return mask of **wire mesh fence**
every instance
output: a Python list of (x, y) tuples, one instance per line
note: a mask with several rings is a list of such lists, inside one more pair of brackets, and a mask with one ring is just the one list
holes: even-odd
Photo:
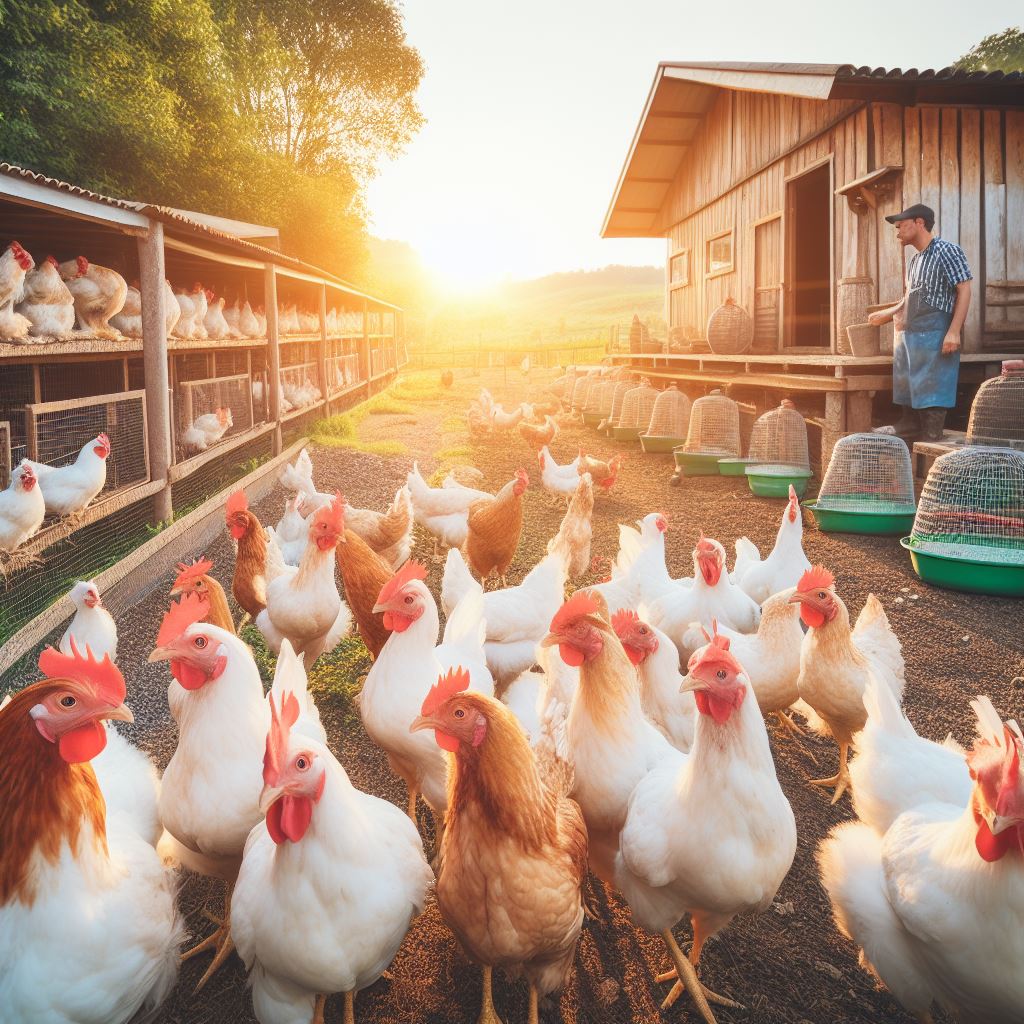
[(317, 362), (307, 362), (280, 368), (280, 383), (285, 403), (282, 407), (282, 414), (291, 413), (319, 402), (322, 397), (322, 392), (319, 386), (319, 368)]
[(175, 516), (179, 517), (193, 510), (209, 497), (251, 472), (272, 456), (273, 442), (270, 431), (262, 436), (256, 438), (242, 448), (231, 450), (209, 460), (187, 476), (172, 485), (172, 505)]
[(871, 433), (856, 433), (839, 439), (835, 445), (816, 500), (817, 507), (836, 512), (869, 512), (903, 514), (914, 511), (916, 505), (911, 454), (905, 442), (900, 437)]
[(231, 376), (180, 382), (173, 395), (175, 450), (180, 461), (205, 451), (252, 427), (255, 421), (251, 383), (247, 372)]
[(352, 354), (332, 356), (327, 361), (327, 381), (329, 394), (352, 387), (360, 381), (358, 352)]
[(8, 486), (13, 465), (11, 457), (11, 430), (9, 421), (0, 421), (0, 491)]

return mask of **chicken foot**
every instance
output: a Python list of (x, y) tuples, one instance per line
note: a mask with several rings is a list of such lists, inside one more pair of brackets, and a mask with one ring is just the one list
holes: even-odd
[[(659, 977), (659, 980), (670, 980), (673, 976), (679, 979), (662, 1004), (662, 1010), (670, 1007), (684, 990), (689, 993), (706, 1024), (718, 1024), (709, 1003), (713, 1003), (731, 1008), (743, 1009), (741, 1004), (715, 993), (703, 986), (697, 975), (695, 966), (679, 947), (671, 930), (666, 929), (661, 936), (675, 965), (675, 973), (669, 972), (665, 975)], [(690, 956), (694, 956), (693, 947)]]
[(197, 994), (226, 960), (234, 948), (234, 944), (230, 931), (230, 908), (233, 885), (228, 883), (225, 899), (225, 909), (223, 918), (218, 918), (205, 910), (203, 914), (217, 925), (216, 930), (190, 949), (181, 954), (181, 963), (203, 951), (213, 948), (215, 952), (213, 959), (194, 990)]
[(832, 786), (836, 789), (830, 804), (835, 805), (846, 791), (852, 788), (852, 782), (847, 763), (849, 743), (840, 743), (839, 769), (836, 775), (829, 778), (814, 780), (810, 780), (811, 785), (827, 787)]
[(322, 994), (318, 994), (315, 999), (314, 1013), (311, 1019), (311, 1024), (325, 1024), (325, 1015), (326, 995)]
[(531, 983), (529, 989), (529, 994), (528, 1017), (527, 1024), (539, 1024), (538, 993), (535, 985)]
[(477, 1024), (503, 1024), (494, 1007), (492, 992), (492, 966), (482, 965), (483, 983), (481, 1010)]

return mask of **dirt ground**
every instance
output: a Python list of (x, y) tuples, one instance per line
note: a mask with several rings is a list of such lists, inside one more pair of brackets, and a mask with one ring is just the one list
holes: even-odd
[[(796, 815), (799, 839), (796, 859), (771, 909), (760, 917), (737, 920), (704, 950), (700, 972), (706, 985), (743, 1003), (745, 1010), (718, 1010), (720, 1022), (910, 1022), (910, 1018), (859, 968), (853, 948), (838, 935), (817, 877), (814, 854), (824, 835), (851, 812), (848, 798), (833, 809), (826, 793), (807, 784), (809, 779), (834, 772), (837, 751), (830, 743), (812, 738), (799, 748), (772, 725), (769, 729), (779, 777)], [(1022, 608), (1019, 602), (940, 591), (920, 584), (896, 539), (828, 536), (807, 525), (804, 541), (808, 557), (833, 569), (839, 591), (855, 615), (870, 591), (879, 595), (903, 644), (907, 665), (906, 711), (921, 734), (940, 740), (949, 732), (968, 742), (974, 730), (967, 699), (987, 692), (1003, 716), (1022, 713)], [(406, 444), (410, 455), (385, 458), (350, 449), (312, 448), (319, 489), (341, 488), (354, 505), (382, 509), (401, 484), (414, 456), (426, 477), (438, 466), (437, 451), (468, 445), (461, 458), (482, 470), (489, 490), (497, 490), (523, 464), (535, 476), (531, 453), (517, 435), (499, 443), (473, 444), (456, 420), (483, 382), (500, 401), (536, 398), (552, 375), (500, 374), (458, 377), (452, 391), (438, 391), (417, 406), (416, 413), (368, 416), (360, 428), (363, 439), (393, 439)], [(731, 552), (734, 538), (745, 533), (767, 553), (774, 539), (783, 503), (753, 498), (742, 479), (698, 478), (671, 488), (671, 456), (644, 456), (637, 445), (620, 446), (583, 427), (565, 431), (554, 446), (556, 459), (568, 462), (581, 442), (595, 455), (628, 452), (617, 487), (599, 497), (594, 517), (594, 554), (614, 555), (619, 522), (631, 522), (652, 510), (668, 513), (668, 566), (674, 576), (691, 574), (690, 552), (699, 529), (721, 540)], [(586, 921), (572, 979), (558, 1002), (542, 1008), (542, 1021), (587, 1024), (700, 1020), (685, 998), (663, 1014), (658, 1007), (669, 986), (654, 984), (653, 973), (666, 968), (662, 942), (633, 927), (621, 899), (596, 885), (599, 920)], [(468, 962), (432, 902), (414, 923), (386, 979), (358, 995), (355, 1012), (359, 1021), (470, 1024), (478, 1019), (480, 972)], [(167, 666), (145, 663), (166, 604), (166, 589), (158, 589), (121, 620), (121, 662), (137, 722), (133, 738), (164, 767), (177, 738), (166, 704)], [(351, 679), (332, 679), (331, 670), (319, 671), (313, 685), (331, 745), (356, 785), (404, 807), (404, 788), (391, 776), (382, 754), (365, 736), (353, 712)], [(235, 955), (198, 996), (192, 992), (209, 956), (186, 962), (177, 989), (157, 1019), (164, 1024), (254, 1021), (242, 965)], [(542, 555), (561, 518), (539, 489), (530, 488), (520, 548), (509, 581), (516, 584)], [(182, 879), (181, 902), (194, 935), (205, 936), (210, 926), (200, 914), (206, 900), (218, 911), (223, 889), (196, 876)], [(495, 1003), (506, 1024), (526, 1020), (526, 987), (495, 977)], [(216, 574), (229, 590), (232, 556), (226, 536), (205, 553), (217, 562)], [(254, 508), (265, 524), (277, 521), (285, 498), (280, 488)], [(329, 1000), (327, 1021), (341, 1021), (341, 999)], [(418, 531), (416, 554), (426, 560), (431, 543)], [(436, 594), (440, 584), (439, 565), (428, 580)], [(676, 932), (684, 940), (689, 928), (683, 921)], [(425, 823), (425, 842), (434, 841)]]

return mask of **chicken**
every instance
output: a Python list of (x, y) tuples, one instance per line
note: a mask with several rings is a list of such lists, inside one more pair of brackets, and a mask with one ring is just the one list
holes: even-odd
[(237, 490), (229, 496), (225, 505), (225, 522), (236, 545), (236, 554), (232, 585), (232, 594), (236, 602), (253, 621), (266, 608), (266, 579), (267, 543), (264, 531), (254, 513), (249, 510), (246, 496), (243, 490)]
[(59, 652), (69, 656), (73, 654), (72, 645), (81, 651), (90, 651), (98, 660), (108, 656), (113, 663), (117, 661), (117, 629), (114, 619), (104, 606), (95, 581), (80, 581), (75, 583), (68, 596), (76, 610), (70, 623), (59, 641)]
[(256, 338), (267, 338), (267, 318), (262, 306), (257, 305), (253, 311), (254, 317), (256, 324)]
[(577, 472), (581, 475), (589, 472), (595, 485), (606, 491), (611, 489), (617, 481), (618, 474), (624, 455), (616, 454), (607, 462), (584, 454), (581, 449), (577, 466)]
[(580, 474), (577, 470), (580, 464), (579, 456), (573, 462), (563, 465), (558, 465), (554, 460), (546, 444), (538, 454), (538, 460), (541, 472), (541, 482), (544, 489), (555, 499), (562, 498), (569, 499), (578, 485)]
[(565, 739), (565, 722), (578, 681), (578, 669), (565, 664), (556, 653), (537, 645), (535, 661), (540, 668), (524, 671), (505, 688), (501, 698), (517, 718), (527, 735), (531, 746), (538, 754), (551, 753), (564, 759), (567, 754)]
[(558, 549), (566, 562), (568, 578), (578, 578), (587, 572), (591, 564), (592, 518), (594, 502), (592, 479), (588, 473), (578, 477), (577, 485), (556, 535), (547, 543), (548, 554)]
[(121, 275), (112, 269), (91, 263), (82, 255), (75, 259), (59, 264), (60, 275), (73, 295), (78, 328), (94, 337), (118, 340), (118, 332), (109, 325), (110, 318), (121, 311), (127, 295), (127, 283)]
[(668, 519), (664, 513), (654, 512), (637, 521), (637, 529), (621, 523), (619, 527), (619, 548), (612, 569), (611, 578), (586, 589), (600, 593), (609, 607), (630, 609), (642, 604), (649, 604), (664, 594), (676, 594), (685, 587), (681, 581), (674, 581), (668, 574), (665, 556), (665, 539), (668, 529)]
[(460, 486), (436, 488), (428, 487), (415, 462), (412, 471), (408, 474), (407, 481), (415, 521), (434, 537), (433, 559), (438, 562), (441, 558), (439, 547), (441, 543), (450, 548), (459, 548), (465, 543), (468, 532), (468, 513), (471, 505), (482, 498), (493, 497), (485, 493)]
[(135, 281), (127, 287), (125, 302), (120, 311), (111, 317), (110, 324), (124, 336), (138, 338), (143, 336), (142, 302), (138, 282)]
[[(484, 594), (484, 615), (487, 625), (484, 650), (488, 667), (500, 692), (506, 685), (536, 663), (536, 645), (546, 634), (551, 618), (563, 602), (566, 576), (564, 558), (559, 551), (545, 557), (532, 569), (518, 586), (496, 590)], [(450, 616), (460, 601), (472, 590), (480, 590), (458, 550), (452, 548), (448, 553), (442, 582), (441, 599), (446, 614)]]
[(413, 509), (409, 489), (404, 485), (396, 493), (392, 502), (384, 512), (355, 508), (347, 503), (345, 507), (346, 525), (358, 536), (395, 571), (410, 557), (412, 547)]
[(304, 496), (300, 491), (286, 501), (284, 512), (276, 527), (268, 528), (268, 540), (272, 537), (276, 542), (286, 563), (293, 566), (298, 566), (307, 545), (309, 524), (302, 514)]
[(294, 493), (303, 495), (303, 503), (309, 513), (324, 505), (330, 505), (334, 495), (330, 493), (318, 491), (313, 480), (313, 464), (305, 446), (300, 451), (294, 463), (284, 465), (279, 474), (279, 480), (282, 486)]
[(239, 316), (238, 328), (243, 337), (254, 338), (265, 336), (265, 327), (261, 329), (260, 323), (255, 315), (249, 302), (247, 300), (242, 307)]
[(26, 459), (13, 469), (8, 487), (0, 493), (0, 552), (10, 553), (37, 533), (44, 520), (46, 512), (45, 501), (32, 464)]
[(408, 814), (415, 820), (416, 797), (419, 791), (437, 816), (446, 808), (446, 761), (430, 737), (409, 734), (409, 727), (420, 710), (421, 704), (437, 676), (458, 665), (468, 669), (474, 690), (493, 696), (493, 682), (483, 659), (483, 601), (479, 589), (468, 594), (448, 617), (442, 645), (437, 645), (439, 618), (435, 601), (425, 584), (426, 568), (418, 562), (408, 561), (381, 590), (373, 612), (383, 614), (383, 625), (392, 632), (365, 679), (360, 698), (360, 713), (366, 734), (386, 752), (392, 771), (406, 782), (408, 793)]
[(174, 336), (184, 339), (189, 339), (195, 337), (197, 309), (194, 299), (191, 294), (183, 289), (175, 293), (175, 299), (180, 311), (180, 315), (173, 330)]
[[(745, 537), (736, 540), (737, 561), (733, 579), (753, 600), (762, 605), (771, 595), (796, 586), (800, 578), (811, 566), (802, 548), (802, 518), (798, 497), (794, 488), (790, 485), (787, 505), (783, 512), (781, 523), (772, 552), (762, 561), (756, 547)], [(740, 554), (743, 541), (754, 550), (747, 555), (751, 559), (743, 564)]]
[(36, 337), (50, 337), (61, 341), (71, 337), (75, 323), (74, 298), (59, 273), (57, 260), (51, 255), (36, 269), (28, 273), (25, 278), (22, 298), (16, 311), (30, 320), (29, 334)]
[(172, 991), (178, 975), (178, 949), (185, 932), (175, 905), (175, 882), (146, 836), (139, 833), (134, 808), (122, 799), (128, 790), (108, 788), (90, 763), (116, 734), (102, 723), (111, 720), (133, 721), (125, 699), (124, 678), (108, 658), (99, 660), (74, 648), (69, 656), (47, 648), (39, 659), (45, 678), (16, 693), (0, 711), (0, 745), (4, 752), (4, 767), (0, 774), (0, 828), (5, 839), (0, 851), (0, 1000), (6, 1022), (121, 1024), (157, 1008)]
[(677, 750), (687, 753), (692, 746), (697, 708), (693, 693), (680, 691), (683, 679), (679, 672), (679, 658), (677, 650), (668, 637), (642, 620), (634, 610), (620, 610), (612, 615), (612, 625), (630, 661), (636, 666), (640, 685), (641, 705), (645, 716)]
[(832, 804), (836, 803), (850, 784), (847, 755), (853, 736), (864, 727), (866, 716), (863, 696), (869, 677), (874, 674), (880, 684), (890, 688), (896, 700), (901, 703), (905, 682), (905, 668), (899, 640), (892, 631), (883, 607), (874, 594), (870, 593), (852, 631), (848, 610), (835, 591), (833, 574), (823, 567), (815, 566), (804, 574), (790, 600), (800, 605), (800, 615), (808, 629), (802, 642), (800, 668), (797, 685), (800, 697), (815, 711), (839, 746), (839, 770), (833, 778), (814, 780), (813, 785), (835, 786)]
[(544, 419), (543, 425), (539, 426), (525, 422), (519, 422), (518, 429), (520, 436), (537, 450), (550, 445), (558, 435), (559, 427), (548, 414)]
[(217, 442), (233, 427), (233, 417), (230, 407), (219, 407), (212, 412), (203, 414), (196, 418), (182, 436), (182, 445), (187, 451), (198, 452), (204, 451)]
[[(690, 659), (684, 690), (695, 693), (698, 711), (693, 743), (689, 757), (665, 762), (641, 779), (631, 795), (614, 877), (638, 924), (663, 939), (675, 968), (676, 982), (663, 1007), (687, 990), (707, 1024), (715, 1022), (708, 1000), (722, 1000), (702, 987), (696, 971), (704, 942), (727, 926), (736, 914), (766, 911), (794, 861), (797, 837), (794, 814), (779, 784), (763, 719), (755, 701), (747, 699), (750, 683), (741, 663), (730, 653), (729, 639), (717, 635)], [(688, 960), (677, 945), (671, 928), (689, 911), (694, 936)]]
[(234, 338), (239, 338), (243, 337), (239, 327), (240, 321), (240, 309), (239, 300), (236, 298), (233, 304), (224, 308), (223, 313), (228, 326), (229, 337)]
[(161, 854), (191, 870), (228, 883), (224, 919), (213, 933), (185, 954), (186, 958), (213, 947), (216, 955), (199, 984), (200, 989), (230, 953), (230, 895), (250, 830), (262, 819), (259, 805), (263, 751), (271, 717), (269, 700), (275, 700), (279, 708), (288, 693), (298, 702), (297, 732), (320, 743), (327, 741), (300, 662), (287, 641), (282, 642), (270, 693), (265, 699), (259, 671), (248, 646), (232, 634), (203, 620), (207, 604), (194, 593), (183, 595), (165, 614), (149, 662), (168, 661), (173, 679), (168, 688), (168, 704), (178, 727), (177, 746), (163, 775), (158, 810), (165, 830), (160, 845)]
[(526, 978), (529, 985), (528, 1024), (538, 1024), (538, 1000), (562, 988), (571, 970), (583, 920), (582, 888), (587, 873), (587, 833), (579, 806), (565, 795), (569, 774), (557, 765), (540, 766), (513, 714), (495, 699), (467, 691), (469, 674), (459, 670), (442, 676), (428, 694), (410, 731), (433, 730), (438, 747), (454, 754), (437, 876), (437, 896), (440, 913), (467, 953), (483, 970), (482, 1023), (500, 1024), (492, 1001), (491, 974), (495, 967)]
[(210, 573), (214, 566), (212, 562), (203, 556), (189, 564), (178, 563), (178, 572), (169, 595), (174, 596), (195, 592), (208, 607), (202, 620), (217, 626), (231, 634), (235, 633), (234, 623), (223, 587)]
[(212, 290), (207, 289), (206, 294), (208, 307), (204, 320), (204, 324), (209, 340), (222, 340), (230, 337), (230, 331), (228, 323), (224, 316), (224, 310), (225, 300), (223, 296), (217, 298)]
[(451, 369), (445, 369), (442, 373), (440, 379), (442, 386), (449, 390), (453, 386), (454, 380), (454, 376)]
[(344, 992), (346, 1020), (354, 1024), (355, 993), (377, 981), (394, 957), (414, 917), (423, 909), (433, 876), (414, 825), (389, 802), (355, 789), (341, 764), (324, 744), (292, 732), (300, 711), (296, 698), (288, 693), (279, 709), (271, 696), (271, 722), (266, 741), (260, 807), (267, 815), (249, 834), (231, 902), (232, 935), (250, 976), (255, 1014), (261, 1024), (323, 1021), (327, 995)]
[(310, 518), (307, 549), (297, 569), (280, 561), (276, 564), (267, 558), (266, 607), (256, 618), (256, 623), (271, 649), (277, 652), (286, 637), (303, 659), (307, 672), (322, 652), (331, 652), (348, 630), (352, 618), (348, 607), (338, 594), (334, 572), (334, 550), (344, 533), (343, 499), (339, 493), (330, 506), (322, 507)]
[(472, 401), (467, 412), (467, 423), (470, 435), (475, 438), (481, 438), (489, 436), (493, 431), (493, 413), (485, 411), (478, 401)]
[(479, 575), (483, 589), (492, 571), (496, 573), (501, 587), (507, 586), (506, 574), (517, 549), (522, 528), (523, 496), (529, 484), (529, 478), (524, 469), (518, 469), (514, 479), (505, 485), (492, 499), (479, 501), (470, 506), (467, 522), (468, 530), (465, 545), (465, 553), (468, 564)]
[(931, 1021), (935, 1005), (956, 1021), (996, 1024), (1024, 1021), (1024, 934), (1018, 924), (1024, 914), (1024, 777), (1020, 768), (1024, 739), (1016, 722), (1003, 723), (987, 696), (971, 701), (977, 720), (978, 737), (967, 756), (917, 738), (890, 692), (872, 680), (865, 695), (870, 711), (867, 732), (876, 725), (889, 736), (870, 761), (881, 773), (878, 790), (891, 780), (898, 788), (883, 795), (886, 821), (869, 822), (861, 812), (859, 782), (854, 791), (860, 821), (841, 824), (822, 844), (818, 856), (822, 883), (829, 897), (838, 929), (860, 948), (860, 961), (918, 1021)]
[(524, 412), (521, 405), (508, 413), (500, 404), (495, 404), (492, 409), (491, 414), (491, 421), (494, 429), (497, 430), (509, 431), (518, 424), (524, 418)]
[(75, 462), (63, 467), (55, 467), (25, 460), (36, 476), (45, 502), (47, 514), (73, 516), (82, 512), (104, 487), (106, 480), (106, 460), (112, 451), (108, 436), (102, 432), (83, 446)]
[(0, 257), (0, 341), (20, 341), (28, 336), (32, 323), (27, 317), (15, 311), (15, 303), (21, 301), (24, 291), (27, 272), (31, 271), (35, 265), (32, 256), (16, 241), (12, 241)]
[(165, 330), (168, 337), (172, 335), (181, 315), (181, 309), (175, 297), (174, 291), (169, 281), (165, 279), (164, 292), (164, 304)]
[(191, 292), (191, 298), (195, 308), (195, 313), (193, 323), (193, 337), (203, 340), (207, 339), (208, 335), (205, 325), (205, 319), (208, 312), (208, 298), (205, 290), (200, 282), (195, 282)]
[(384, 625), (382, 613), (375, 613), (373, 609), (381, 591), (393, 575), (392, 568), (347, 525), (343, 539), (336, 547), (336, 561), (342, 580), (345, 597), (350, 608), (361, 638), (374, 660), (378, 657), (392, 631)]

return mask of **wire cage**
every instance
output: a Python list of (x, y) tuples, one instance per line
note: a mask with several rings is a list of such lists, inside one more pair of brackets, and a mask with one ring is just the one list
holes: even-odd
[(678, 445), (685, 442), (691, 411), (691, 399), (673, 383), (657, 395), (646, 432), (639, 437), (645, 452), (668, 452)]
[(725, 302), (711, 313), (707, 325), (707, 343), (715, 355), (732, 355), (745, 353), (752, 345), (754, 333), (754, 324), (748, 313), (731, 298), (727, 298)]
[(790, 400), (784, 399), (779, 407), (767, 411), (756, 420), (752, 430), (748, 459), (733, 458), (720, 461), (720, 471), (725, 475), (744, 473), (751, 491), (757, 496), (786, 498), (791, 485), (800, 497), (805, 493), (811, 474), (809, 458), (806, 422)]
[(1024, 449), (1024, 359), (1003, 361), (1001, 376), (983, 381), (972, 404), (968, 425), (966, 441), (968, 445), (991, 445)]
[(329, 357), (327, 361), (328, 392), (332, 394), (352, 387), (360, 382), (359, 361), (359, 353), (349, 353)]
[(174, 433), (176, 453), (179, 461), (187, 459), (206, 451), (240, 433), (250, 429), (256, 421), (250, 377), (247, 371), (227, 376), (178, 382), (174, 392)]
[(971, 446), (943, 454), (934, 462), (925, 481), (910, 537), (902, 542), (910, 552), (915, 570), (923, 580), (958, 590), (1024, 596), (1024, 452), (1004, 447)]
[(306, 362), (280, 368), (280, 384), (284, 401), (281, 408), (282, 415), (288, 415), (317, 404), (323, 398), (318, 383), (318, 365), (314, 362)]
[(626, 394), (635, 388), (635, 382), (631, 379), (624, 379), (616, 383), (612, 396), (612, 402), (608, 417), (608, 425), (609, 431), (618, 420), (621, 414), (622, 409)]
[(576, 379), (572, 392), (571, 404), (574, 411), (582, 412), (587, 402), (591, 387), (599, 382), (596, 374), (589, 373)]
[[(682, 454), (718, 458), (737, 457), (740, 452), (740, 423), (739, 408), (736, 402), (716, 389), (692, 403), (686, 440), (682, 447)], [(713, 472), (718, 473), (717, 465)]]
[(612, 437), (617, 440), (635, 440), (646, 431), (651, 419), (658, 392), (651, 384), (649, 378), (643, 377), (638, 385), (627, 391), (622, 403), (622, 407), (618, 418), (612, 426)]
[(591, 387), (583, 413), (584, 424), (598, 426), (610, 413), (614, 392), (617, 382), (609, 377), (601, 379), (596, 385)]

